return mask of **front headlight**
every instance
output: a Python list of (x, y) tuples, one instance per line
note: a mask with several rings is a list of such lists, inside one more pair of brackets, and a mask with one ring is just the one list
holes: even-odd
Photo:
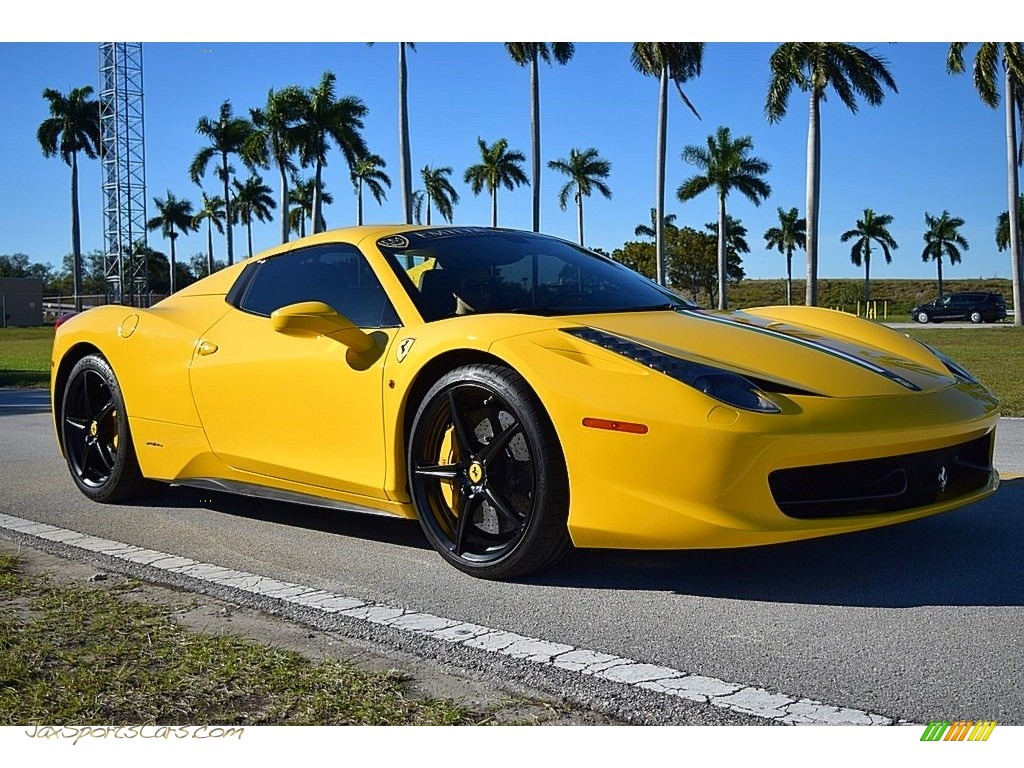
[(741, 375), (696, 362), (674, 357), (637, 342), (612, 334), (591, 328), (576, 327), (560, 329), (566, 333), (625, 357), (673, 378), (713, 398), (736, 408), (761, 413), (781, 413), (781, 409), (770, 400), (757, 386)]

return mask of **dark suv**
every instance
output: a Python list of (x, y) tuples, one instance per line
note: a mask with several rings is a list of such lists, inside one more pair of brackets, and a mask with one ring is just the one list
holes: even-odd
[(1007, 317), (1005, 301), (1002, 295), (995, 293), (974, 292), (950, 293), (941, 298), (912, 309), (912, 317), (920, 323), (937, 322), (948, 320), (968, 320), (973, 323), (1001, 321)]

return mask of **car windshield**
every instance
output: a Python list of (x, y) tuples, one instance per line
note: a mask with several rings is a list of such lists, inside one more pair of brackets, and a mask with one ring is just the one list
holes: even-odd
[(461, 314), (506, 312), (551, 315), (670, 309), (695, 306), (613, 260), (553, 237), (510, 230), (454, 227), (413, 231), (381, 238), (376, 245), (398, 273), (424, 318), (429, 321)]

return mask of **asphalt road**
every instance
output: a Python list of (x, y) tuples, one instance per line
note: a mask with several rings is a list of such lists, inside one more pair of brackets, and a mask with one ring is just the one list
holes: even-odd
[(489, 583), (466, 577), (446, 564), (429, 548), (415, 523), (172, 488), (141, 506), (105, 506), (91, 503), (76, 490), (55, 447), (45, 392), (0, 390), (0, 512), (297, 584), (704, 675), (920, 723), (935, 719), (996, 719), (1002, 724), (1024, 724), (1024, 568), (1024, 419), (1000, 422), (995, 461), (1006, 478), (995, 496), (972, 507), (893, 528), (814, 541), (747, 550), (656, 553), (579, 551), (556, 569), (519, 583)]

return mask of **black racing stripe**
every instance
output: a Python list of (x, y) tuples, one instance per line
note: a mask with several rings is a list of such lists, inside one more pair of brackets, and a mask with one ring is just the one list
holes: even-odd
[(700, 310), (678, 309), (676, 311), (687, 316), (747, 330), (791, 342), (835, 357), (859, 366), (884, 377), (912, 391), (921, 391), (920, 387), (896, 373), (869, 361), (828, 345), (821, 342), (806, 340), (778, 330), (707, 314)]

